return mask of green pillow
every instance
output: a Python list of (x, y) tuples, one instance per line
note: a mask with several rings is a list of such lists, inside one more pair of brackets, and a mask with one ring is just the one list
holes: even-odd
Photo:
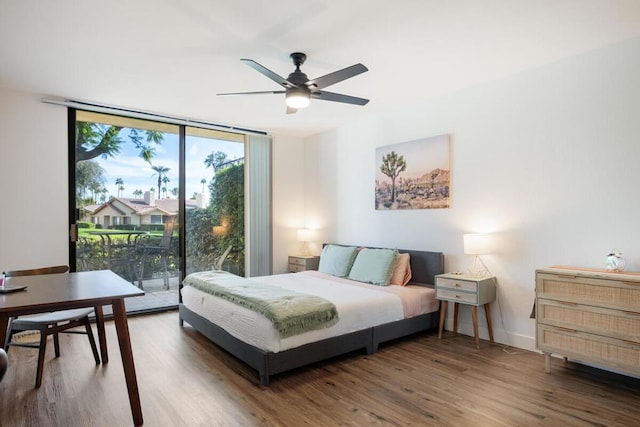
[(352, 280), (369, 283), (376, 285), (387, 286), (391, 277), (396, 262), (397, 250), (387, 249), (373, 249), (365, 248), (360, 251), (357, 256), (349, 274), (348, 278)]
[(357, 253), (357, 247), (332, 245), (328, 245), (323, 248), (320, 259), (318, 270), (320, 272), (343, 278), (347, 277), (349, 273)]

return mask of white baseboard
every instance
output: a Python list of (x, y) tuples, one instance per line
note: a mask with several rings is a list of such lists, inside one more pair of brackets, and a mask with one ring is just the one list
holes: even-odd
[[(529, 351), (537, 352), (535, 344), (535, 337), (526, 336), (512, 333), (501, 328), (497, 328), (493, 328), (494, 341), (501, 344)], [(470, 323), (458, 323), (458, 333), (474, 337), (473, 330), (473, 325)], [(480, 339), (489, 340), (488, 329), (484, 326), (479, 325), (479, 333)], [(449, 331), (453, 331), (453, 318), (445, 320), (445, 329)]]

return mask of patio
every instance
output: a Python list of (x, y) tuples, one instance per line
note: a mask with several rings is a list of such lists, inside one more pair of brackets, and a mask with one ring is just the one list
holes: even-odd
[[(125, 306), (129, 314), (163, 310), (169, 308), (176, 308), (179, 300), (178, 293), (179, 277), (169, 277), (169, 289), (167, 290), (164, 285), (164, 279), (161, 277), (152, 279), (145, 280), (143, 284), (145, 293), (144, 296), (129, 298), (125, 299)], [(112, 316), (111, 306), (105, 306), (104, 311), (105, 315)]]

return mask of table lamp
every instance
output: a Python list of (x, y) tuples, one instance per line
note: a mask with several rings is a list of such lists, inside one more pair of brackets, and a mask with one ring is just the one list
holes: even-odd
[(313, 231), (309, 229), (298, 229), (297, 232), (297, 240), (302, 243), (302, 255), (305, 256), (309, 256), (308, 248), (307, 247), (307, 242), (309, 242), (313, 241)]
[(491, 274), (485, 264), (481, 260), (480, 255), (488, 254), (491, 253), (491, 236), (488, 234), (463, 234), (464, 249), (464, 253), (468, 255), (474, 255), (474, 259), (472, 264), (468, 271), (473, 277), (489, 277)]

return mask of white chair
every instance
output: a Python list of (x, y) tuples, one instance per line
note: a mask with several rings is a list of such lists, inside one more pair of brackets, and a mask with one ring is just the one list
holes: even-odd
[(223, 266), (223, 264), (232, 249), (232, 246), (229, 246), (224, 252), (221, 256), (216, 262), (214, 266), (214, 270), (217, 271), (221, 271)]
[[(60, 356), (58, 332), (87, 334), (89, 339), (96, 365), (100, 365), (100, 359), (92, 331), (89, 316), (94, 312), (94, 308), (81, 308), (19, 317), (10, 319), (4, 348), (8, 352), (10, 346), (15, 346), (35, 348), (39, 348), (37, 372), (35, 385), (37, 389), (41, 385), (47, 339), (49, 335), (53, 335), (56, 358)], [(58, 266), (34, 269), (5, 272), (7, 278), (11, 277), (63, 273), (68, 272), (69, 266)], [(19, 342), (12, 339), (15, 333), (23, 331), (39, 331), (39, 342)], [(85, 331), (70, 329), (85, 326)]]

